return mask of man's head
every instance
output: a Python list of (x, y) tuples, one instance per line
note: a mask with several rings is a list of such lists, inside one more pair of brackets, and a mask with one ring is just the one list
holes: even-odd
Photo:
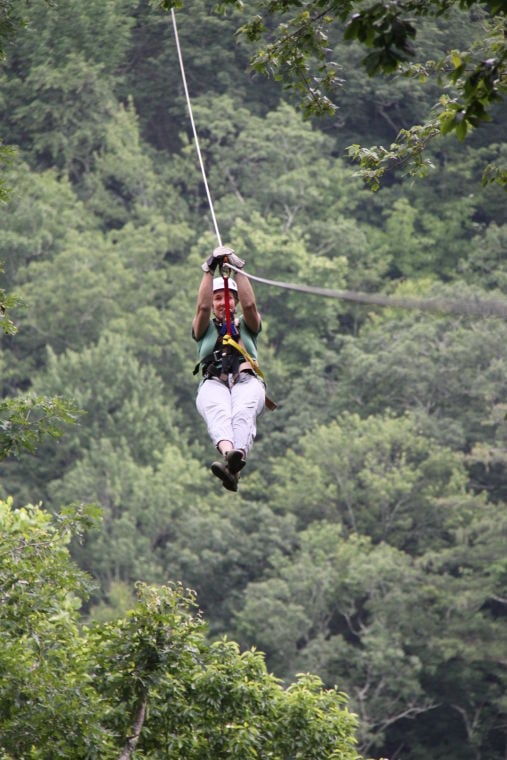
[[(225, 289), (224, 280), (221, 276), (213, 280), (213, 304), (212, 308), (214, 314), (217, 319), (222, 320), (225, 318)], [(230, 312), (234, 314), (238, 301), (238, 290), (235, 281), (228, 277), (229, 303)]]

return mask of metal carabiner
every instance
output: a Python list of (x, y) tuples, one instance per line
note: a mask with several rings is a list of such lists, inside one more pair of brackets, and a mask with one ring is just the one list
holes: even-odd
[(219, 266), (220, 275), (225, 279), (231, 276), (231, 270), (229, 266), (228, 265), (228, 260), (226, 255), (223, 259)]

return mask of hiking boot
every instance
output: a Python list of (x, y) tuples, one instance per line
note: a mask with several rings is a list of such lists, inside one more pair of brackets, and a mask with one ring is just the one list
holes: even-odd
[(243, 452), (240, 450), (231, 450), (225, 454), (225, 458), (229, 471), (233, 474), (237, 473), (245, 466), (246, 462)]
[(216, 461), (212, 463), (211, 468), (212, 473), (222, 481), (223, 485), (227, 490), (234, 491), (238, 491), (238, 474), (231, 472), (225, 463)]

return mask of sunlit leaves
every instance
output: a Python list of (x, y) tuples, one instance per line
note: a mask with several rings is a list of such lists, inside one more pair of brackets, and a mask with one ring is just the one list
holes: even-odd
[[(2, 170), (9, 165), (14, 155), (14, 151), (12, 147), (4, 145), (3, 146), (0, 141), (0, 167)], [(3, 176), (0, 180), (0, 203), (7, 201), (9, 194), (9, 188)]]
[(359, 145), (352, 145), (347, 148), (350, 158), (360, 164), (356, 175), (361, 177), (372, 190), (378, 190), (385, 173), (396, 169), (409, 176), (426, 176), (433, 165), (431, 159), (425, 156), (424, 151), (429, 141), (438, 135), (440, 131), (437, 121), (433, 121), (427, 124), (400, 130), (395, 141), (387, 148), (380, 146), (366, 148)]
[[(450, 51), (445, 61), (424, 63), (415, 59), (418, 24), (423, 18), (444, 16), (455, 4), (446, 0), (427, 0), (422, 3), (395, 4), (378, 0), (365, 9), (360, 3), (322, 2), (314, 0), (303, 5), (295, 0), (288, 2), (272, 2), (260, 0), (249, 11), (253, 14), (238, 30), (256, 49), (252, 58), (252, 67), (256, 71), (275, 78), (298, 95), (301, 109), (306, 116), (332, 115), (336, 108), (338, 91), (343, 83), (336, 62), (330, 60), (329, 36), (332, 30), (341, 31), (344, 41), (356, 41), (366, 50), (362, 63), (367, 75), (390, 74), (401, 69), (421, 79), (423, 69), (425, 79), (431, 69), (440, 73), (439, 85), (443, 91), (451, 86), (458, 95), (443, 112), (439, 122), (404, 128), (390, 149), (380, 148), (380, 156), (359, 149), (352, 151), (352, 157), (360, 162), (360, 173), (375, 190), (387, 167), (394, 168), (402, 161), (412, 166), (410, 174), (419, 174), (424, 165), (420, 158), (428, 138), (452, 132), (462, 141), (471, 129), (490, 119), (491, 106), (505, 94), (507, 54), (505, 50), (501, 2), (490, 5), (489, 15), (481, 17), (487, 32), (485, 36), (478, 28), (479, 38), (471, 50), (462, 52)], [(502, 182), (503, 173), (488, 172), (489, 179)], [(463, 10), (476, 5), (475, 0), (457, 4)], [(244, 5), (225, 1), (220, 6), (234, 5), (244, 11)], [(169, 7), (173, 3), (161, 3), (161, 7)], [(410, 135), (416, 136), (415, 142), (406, 137)]]
[(318, 677), (302, 676), (287, 690), (266, 670), (263, 655), (250, 649), (241, 654), (238, 645), (225, 639), (209, 645), (194, 594), (177, 583), (156, 587), (138, 583), (138, 602), (121, 618), (87, 628), (78, 625), (78, 604), (87, 594), (86, 578), (74, 567), (67, 549), (67, 530), (73, 524), (79, 531), (79, 514), (64, 522), (64, 536), (40, 508), (13, 509), (11, 502), (0, 502), (1, 553), (0, 558), (0, 663), (3, 676), (0, 680), (0, 729), (2, 733), (2, 748), (13, 756), (62, 757), (118, 757), (122, 750), (127, 758), (135, 748), (137, 757), (156, 757), (169, 754), (177, 760), (200, 760), (218, 757), (294, 757), (301, 752), (318, 760), (326, 760), (335, 756), (343, 760), (359, 760), (354, 737), (356, 718), (347, 711), (345, 696), (333, 689), (326, 690)]
[(0, 401), (0, 461), (9, 456), (17, 456), (24, 451), (33, 453), (40, 442), (46, 436), (57, 438), (62, 435), (65, 424), (76, 423), (80, 413), (77, 407), (70, 401), (57, 397), (50, 398), (32, 394), (24, 397), (16, 398), (5, 398)]
[(8, 294), (2, 289), (0, 289), (0, 328), (5, 334), (12, 335), (16, 333), (17, 329), (15, 324), (10, 318), (10, 310), (14, 308), (19, 303), (19, 299), (13, 294)]

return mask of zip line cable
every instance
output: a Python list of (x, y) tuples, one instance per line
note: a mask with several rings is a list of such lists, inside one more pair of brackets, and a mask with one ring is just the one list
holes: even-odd
[[(507, 301), (499, 299), (483, 299), (478, 297), (465, 299), (429, 298), (420, 298), (400, 297), (377, 293), (367, 293), (345, 290), (335, 290), (266, 279), (250, 274), (231, 265), (227, 264), (230, 269), (243, 274), (250, 279), (260, 283), (280, 288), (331, 298), (365, 304), (370, 304), (394, 308), (409, 309), (437, 313), (444, 313), (483, 318), (496, 317), (507, 319)], [(210, 192), (194, 119), (186, 78), (174, 8), (171, 8), (171, 13), (177, 52), (183, 85), (198, 158), (210, 211), (218, 244), (222, 245), (221, 238)]]
[(366, 304), (377, 305), (386, 307), (416, 310), (435, 313), (481, 317), (479, 318), (499, 317), (507, 320), (507, 301), (499, 299), (466, 298), (456, 299), (439, 297), (435, 298), (418, 298), (394, 296), (378, 293), (369, 293), (354, 291), (329, 289), (316, 286), (310, 286), (267, 279), (253, 275), (228, 263), (228, 267), (236, 272), (240, 272), (254, 281), (280, 288), (326, 297)]
[(174, 8), (171, 8), (171, 13), (177, 52), (185, 95), (197, 153), (202, 175), (215, 232), (219, 246), (223, 245), (222, 244), (221, 238), (214, 210), (201, 152), (190, 99), (186, 78), (183, 60), (181, 52)]

